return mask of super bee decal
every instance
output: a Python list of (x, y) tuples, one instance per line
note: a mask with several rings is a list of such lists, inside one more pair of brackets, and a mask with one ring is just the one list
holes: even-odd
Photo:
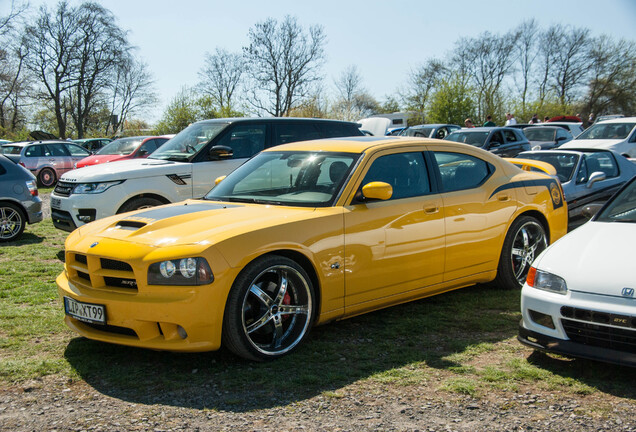
[(559, 208), (563, 206), (563, 199), (560, 187), (555, 180), (549, 179), (538, 179), (536, 180), (526, 180), (509, 183), (499, 186), (491, 195), (489, 199), (499, 192), (504, 190), (524, 187), (541, 186), (546, 187), (550, 193), (554, 209)]

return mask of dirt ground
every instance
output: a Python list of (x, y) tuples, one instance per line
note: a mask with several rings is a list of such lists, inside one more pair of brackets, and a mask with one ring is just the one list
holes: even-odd
[[(194, 395), (186, 389), (153, 395), (128, 395), (117, 397), (105, 395), (83, 381), (70, 382), (51, 377), (10, 387), (0, 387), (0, 431), (315, 431), (636, 431), (636, 405), (633, 401), (607, 395), (566, 397), (557, 392), (548, 393), (528, 391), (494, 393), (480, 399), (438, 392), (427, 386), (392, 386), (364, 381), (351, 384), (335, 392), (264, 409), (251, 409), (249, 401), (237, 400), (231, 409), (218, 410), (200, 408), (201, 401), (209, 401), (212, 406), (218, 395), (211, 385), (209, 391)], [(139, 402), (155, 398), (155, 402)], [(279, 390), (284, 392), (284, 383)]]

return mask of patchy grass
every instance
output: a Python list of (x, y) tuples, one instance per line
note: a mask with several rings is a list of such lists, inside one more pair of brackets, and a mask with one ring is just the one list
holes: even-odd
[[(627, 398), (636, 398), (636, 370), (586, 361), (539, 354), (519, 344), (515, 339), (520, 316), (518, 291), (502, 291), (483, 286), (475, 286), (314, 328), (306, 341), (295, 353), (273, 362), (253, 363), (241, 360), (225, 352), (190, 354), (158, 352), (100, 343), (77, 337), (63, 325), (63, 308), (57, 294), (55, 278), (63, 269), (63, 243), (67, 233), (55, 229), (49, 219), (28, 228), (21, 241), (0, 245), (0, 381), (7, 385), (52, 375), (61, 379), (82, 380), (105, 393), (124, 398), (127, 394), (146, 395), (151, 402), (165, 392), (177, 392), (199, 387), (219, 395), (225, 406), (259, 407), (291, 403), (300, 398), (321, 394), (334, 400), (342, 397), (342, 388), (361, 381), (381, 392), (385, 386), (405, 386), (426, 387), (425, 391), (481, 398), (495, 392), (516, 392), (530, 387), (539, 391), (557, 391), (575, 396), (604, 392)], [(213, 410), (218, 408), (203, 400), (198, 404)]]

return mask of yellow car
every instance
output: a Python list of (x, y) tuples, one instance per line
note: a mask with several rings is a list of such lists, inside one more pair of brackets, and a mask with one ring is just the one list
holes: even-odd
[[(64, 305), (67, 325), (82, 336), (100, 341), (160, 350), (189, 351), (217, 350), (222, 344), (238, 355), (253, 360), (275, 359), (295, 349), (314, 325), (488, 281), (513, 288), (521, 288), (533, 259), (550, 243), (567, 233), (567, 210), (559, 183), (548, 175), (522, 170), (493, 154), (468, 145), (428, 139), (364, 137), (310, 141), (278, 146), (261, 152), (218, 183), (203, 199), (135, 211), (99, 220), (76, 229), (66, 240), (66, 265), (57, 282)], [(213, 148), (211, 158), (231, 157), (230, 148)]]

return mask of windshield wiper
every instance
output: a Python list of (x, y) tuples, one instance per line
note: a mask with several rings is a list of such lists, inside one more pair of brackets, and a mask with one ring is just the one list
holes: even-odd
[(278, 201), (268, 200), (253, 198), (226, 197), (215, 197), (215, 199), (224, 201), (235, 202), (245, 203), (264, 204), (278, 205), (282, 205), (282, 202)]

